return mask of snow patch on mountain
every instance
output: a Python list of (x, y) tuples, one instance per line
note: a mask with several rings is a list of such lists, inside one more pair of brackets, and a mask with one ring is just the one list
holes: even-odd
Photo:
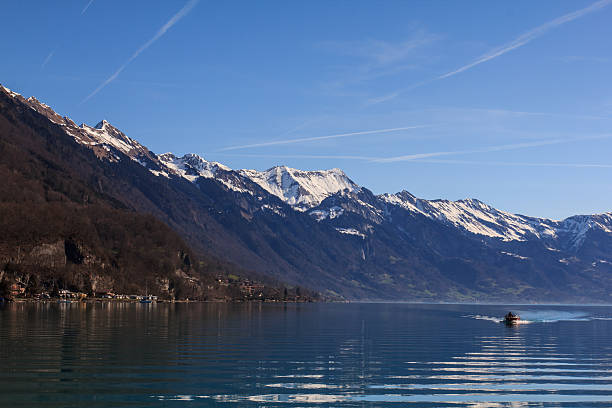
[(208, 161), (196, 154), (187, 154), (181, 157), (178, 157), (171, 153), (165, 153), (158, 156), (160, 163), (167, 168), (169, 172), (179, 176), (195, 184), (200, 177), (208, 179), (213, 179), (225, 186), (229, 190), (236, 192), (254, 195), (255, 193), (246, 186), (242, 177), (239, 173), (220, 163), (216, 162)]
[(152, 170), (151, 168), (150, 172), (156, 176), (158, 176), (156, 177), (162, 176), (166, 178), (170, 178), (170, 176), (167, 172), (163, 171)]
[(50, 106), (43, 103), (38, 100), (33, 96), (24, 100), (32, 109), (45, 116), (52, 122), (58, 125), (62, 126), (66, 126), (66, 120), (60, 115), (53, 111)]
[(165, 153), (158, 156), (159, 160), (176, 174), (192, 182), (196, 181), (198, 177), (211, 178), (215, 178), (219, 170), (227, 171), (231, 171), (231, 169), (217, 162), (212, 162), (208, 161), (196, 154), (187, 154), (181, 157), (178, 157), (171, 153)]
[(12, 97), (21, 96), (21, 95), (15, 92), (14, 92), (8, 88), (2, 85), (0, 85), (0, 86), (2, 89), (3, 90)]
[(317, 221), (321, 221), (327, 219), (333, 219), (338, 217), (344, 213), (344, 209), (338, 206), (333, 206), (327, 210), (323, 210), (319, 209), (311, 211), (309, 214), (312, 217)]
[(124, 155), (151, 171), (163, 172), (168, 170), (162, 165), (155, 154), (151, 152), (137, 141), (128, 137), (122, 132), (105, 120), (103, 120), (93, 127), (83, 124), (79, 127), (65, 117), (66, 126), (65, 131), (70, 135), (78, 142), (92, 149), (99, 159), (106, 159), (112, 162), (119, 162)]
[[(525, 241), (531, 239), (537, 239), (552, 240), (561, 237), (569, 237), (567, 248), (574, 250), (580, 247), (584, 241), (588, 232), (595, 229), (608, 233), (612, 233), (612, 213), (607, 213), (596, 215), (583, 215), (570, 217), (562, 221), (531, 217), (505, 212), (494, 208), (476, 199), (467, 199), (455, 201), (441, 200), (429, 200), (419, 199), (406, 191), (395, 194), (383, 194), (378, 197), (388, 204), (399, 206), (411, 212), (422, 214), (428, 217), (454, 226), (470, 233), (498, 239), (505, 241)], [(546, 246), (548, 250), (555, 251), (559, 250)]]
[[(360, 188), (347, 177), (345, 173), (338, 169), (315, 171), (304, 171), (282, 166), (275, 167), (262, 172), (255, 170), (234, 170), (217, 162), (210, 162), (195, 154), (187, 154), (179, 158), (170, 152), (158, 156), (160, 162), (172, 172), (194, 183), (200, 177), (214, 179), (223, 184), (230, 190), (254, 194), (254, 192), (245, 187), (245, 181), (254, 183), (299, 211), (305, 211), (317, 205), (330, 195), (340, 192), (354, 192)], [(338, 215), (332, 209), (331, 214), (332, 218)], [(329, 213), (324, 217), (330, 217)]]
[(352, 235), (362, 237), (360, 238), (365, 239), (366, 235), (362, 233), (356, 229), (352, 228), (335, 228), (339, 233), (347, 235)]
[(267, 211), (266, 210), (271, 212), (282, 217), (286, 217), (286, 215), (283, 211), (281, 207), (274, 205), (265, 204), (261, 206), (261, 210), (263, 211)]
[(474, 199), (468, 199), (459, 201), (435, 200), (429, 202), (435, 216), (473, 233), (500, 238), (505, 241), (518, 240), (526, 240), (529, 236), (546, 237), (553, 237), (557, 234), (552, 226), (548, 224), (548, 220), (535, 220), (498, 210)]
[(265, 171), (247, 170), (238, 170), (240, 174), (248, 178), (270, 193), (276, 196), (299, 211), (305, 211), (320, 204), (323, 200), (333, 194), (340, 192), (352, 192), (358, 190), (359, 186), (349, 179), (343, 171), (339, 169), (312, 171), (305, 171), (282, 166), (276, 166)]
[(560, 222), (559, 232), (571, 237), (572, 248), (576, 248), (580, 247), (586, 238), (587, 233), (592, 230), (598, 229), (606, 233), (612, 233), (612, 213), (602, 213), (604, 214), (590, 215), (579, 215), (570, 217)]
[(522, 256), (514, 253), (503, 251), (501, 251), (501, 254), (513, 257), (518, 259), (525, 260), (529, 259), (529, 257)]
[(129, 156), (132, 151), (136, 148), (136, 143), (106, 121), (102, 120), (94, 128), (82, 123), (81, 127), (90, 138), (96, 143), (109, 145), (115, 147), (116, 149)]
[(508, 213), (494, 208), (476, 199), (468, 199), (456, 201), (440, 200), (427, 200), (419, 199), (404, 191), (396, 194), (384, 194), (378, 197), (390, 204), (397, 205), (409, 211), (419, 213), (436, 220), (447, 223), (471, 233), (499, 239), (506, 241), (525, 240), (530, 237), (547, 238), (552, 238), (556, 236), (556, 222), (551, 220), (534, 218)]

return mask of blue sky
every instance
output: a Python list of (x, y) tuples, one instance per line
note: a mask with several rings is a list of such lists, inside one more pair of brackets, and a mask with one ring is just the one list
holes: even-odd
[(26, 96), (32, 95), (79, 123), (94, 124), (104, 118), (157, 153), (196, 153), (234, 168), (264, 169), (280, 164), (303, 169), (341, 168), (356, 182), (378, 193), (407, 190), (420, 197), (458, 199), (472, 196), (503, 210), (558, 219), (574, 214), (612, 211), (612, 200), (612, 1), (386, 1), (254, 2), (85, 0), (54, 2), (5, 2), (0, 30), (0, 83)]

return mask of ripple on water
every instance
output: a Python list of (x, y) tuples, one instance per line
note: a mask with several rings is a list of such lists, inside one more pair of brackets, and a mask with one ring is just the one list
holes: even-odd
[(519, 312), (533, 323), (515, 329), (492, 323), (505, 313), (502, 307), (441, 305), (352, 305), (264, 305), (258, 309), (248, 305), (158, 305), (152, 308), (79, 306), (0, 311), (0, 358), (4, 366), (0, 374), (0, 395), (14, 406), (60, 407), (151, 406), (244, 406), (251, 407), (300, 406), (412, 406), (417, 407), (460, 406), (475, 407), (612, 406), (612, 347), (607, 340), (612, 337), (612, 324), (607, 309), (565, 310), (553, 316), (550, 309), (533, 307)]

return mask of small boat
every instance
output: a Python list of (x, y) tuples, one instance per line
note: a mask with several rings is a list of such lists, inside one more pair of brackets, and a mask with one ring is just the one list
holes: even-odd
[(151, 295), (145, 295), (147, 296), (143, 296), (140, 300), (140, 303), (152, 303), (155, 301), (157, 301), (157, 296)]
[(511, 312), (509, 312), (505, 315), (504, 319), (504, 323), (508, 325), (511, 325), (518, 324), (521, 318), (517, 315)]

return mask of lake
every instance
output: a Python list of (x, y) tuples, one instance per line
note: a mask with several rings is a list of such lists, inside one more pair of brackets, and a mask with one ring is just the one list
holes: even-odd
[[(599, 306), (542, 306), (359, 304), (150, 304), (100, 303), (14, 303), (0, 307), (0, 405), (14, 407), (315, 407), (319, 406), (348, 407), (402, 406), (417, 407), (545, 407), (612, 407), (612, 308)], [(509, 309), (520, 314), (525, 322), (512, 328), (498, 322)]]

